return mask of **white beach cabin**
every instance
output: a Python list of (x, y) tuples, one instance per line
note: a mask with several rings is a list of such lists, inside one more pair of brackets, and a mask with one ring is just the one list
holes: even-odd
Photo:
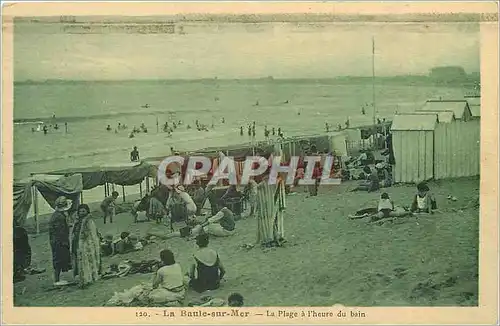
[(391, 127), (392, 137), (392, 142), (395, 159), (395, 163), (393, 171), (393, 178), (396, 183), (416, 183), (427, 180), (432, 179), (434, 175), (434, 132), (439, 121), (437, 114), (399, 114), (394, 116), (393, 122)]

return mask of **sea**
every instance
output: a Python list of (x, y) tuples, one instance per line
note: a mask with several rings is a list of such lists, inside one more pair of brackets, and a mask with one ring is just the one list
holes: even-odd
[[(139, 148), (141, 158), (170, 155), (170, 147), (180, 150), (194, 150), (209, 147), (251, 142), (252, 138), (247, 135), (247, 126), (256, 121), (256, 140), (264, 140), (264, 128), (280, 128), (286, 136), (310, 135), (324, 133), (326, 121), (334, 128), (349, 119), (351, 126), (372, 124), (373, 117), (391, 119), (395, 112), (411, 112), (421, 107), (429, 99), (462, 99), (467, 90), (462, 87), (447, 87), (434, 85), (383, 83), (373, 86), (372, 82), (328, 82), (301, 80), (223, 80), (212, 79), (187, 81), (153, 81), (67, 82), (15, 83), (14, 88), (14, 144), (13, 148), (14, 180), (28, 177), (33, 173), (41, 173), (65, 169), (104, 165), (118, 165), (129, 161), (129, 153), (135, 145)], [(164, 122), (183, 121), (170, 137), (161, 130)], [(59, 129), (50, 128), (47, 134), (33, 130), (40, 121), (50, 125), (58, 124)], [(147, 127), (148, 133), (136, 134), (134, 138), (129, 138), (130, 130), (143, 124)], [(209, 131), (199, 131), (194, 128), (196, 120), (209, 126)], [(128, 125), (128, 130), (117, 130), (118, 123)], [(244, 126), (244, 136), (240, 135), (240, 126)], [(109, 124), (112, 131), (106, 130)]]

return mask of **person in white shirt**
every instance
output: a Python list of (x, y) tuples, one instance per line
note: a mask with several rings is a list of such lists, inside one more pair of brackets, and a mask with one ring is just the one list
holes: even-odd
[(188, 193), (187, 193), (182, 185), (176, 185), (170, 195), (167, 201), (166, 206), (171, 215), (174, 206), (178, 204), (182, 204), (186, 206), (187, 218), (189, 220), (195, 217), (197, 211), (197, 207), (194, 201)]

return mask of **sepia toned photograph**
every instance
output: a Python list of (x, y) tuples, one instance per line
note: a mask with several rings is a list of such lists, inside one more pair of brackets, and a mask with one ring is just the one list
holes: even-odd
[[(345, 309), (339, 307), (480, 307), (480, 229), (483, 187), (481, 178), (490, 173), (482, 167), (486, 132), (481, 121), (497, 110), (498, 102), (484, 100), (483, 24), (498, 18), (477, 13), (419, 14), (244, 13), (171, 13), (167, 11), (144, 15), (100, 14), (24, 15), (11, 18), (12, 120), (12, 201), (1, 200), (12, 209), (12, 259), (2, 263), (9, 268), (12, 307), (138, 307), (129, 317), (139, 323), (155, 316), (170, 324), (179, 316), (201, 323), (212, 317), (247, 323), (256, 315), (266, 322), (362, 322), (368, 314), (363, 308)], [(247, 307), (267, 308), (253, 313)], [(497, 148), (492, 160), (498, 164)]]

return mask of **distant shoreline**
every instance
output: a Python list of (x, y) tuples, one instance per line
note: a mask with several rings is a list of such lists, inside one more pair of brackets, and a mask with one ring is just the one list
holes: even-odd
[[(371, 76), (341, 76), (333, 78), (298, 78), (294, 79), (288, 78), (275, 78), (271, 77), (238, 79), (237, 78), (229, 79), (210, 78), (192, 79), (147, 79), (113, 80), (74, 80), (58, 79), (34, 80), (14, 81), (14, 86), (30, 85), (75, 84), (101, 83), (108, 84), (141, 83), (170, 84), (177, 84), (202, 83), (206, 84), (227, 83), (293, 83), (291, 84), (304, 83), (333, 84), (372, 83), (373, 80)], [(438, 80), (426, 75), (409, 75), (380, 77), (375, 77), (375, 83), (385, 83), (418, 84), (422, 84), (457, 87), (458, 86), (466, 86), (475, 82), (479, 82), (480, 79), (478, 74), (472, 74), (461, 79), (451, 80)]]

